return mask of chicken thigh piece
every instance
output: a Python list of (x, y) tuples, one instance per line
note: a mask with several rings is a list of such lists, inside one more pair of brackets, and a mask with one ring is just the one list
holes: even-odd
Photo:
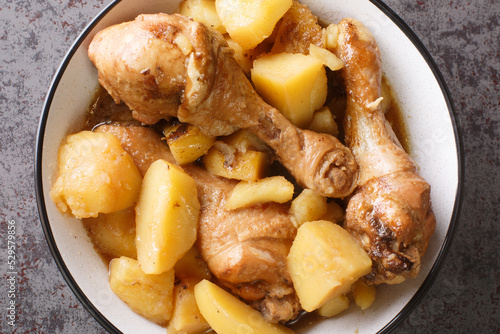
[[(229, 211), (225, 209), (226, 200), (237, 181), (214, 176), (196, 165), (186, 165), (182, 168), (195, 179), (201, 206), (197, 244), (201, 254), (219, 283), (254, 307), (262, 312), (268, 321), (273, 322), (287, 321), (295, 318), (301, 309), (286, 266), (286, 258), (297, 230), (293, 224), (286, 204), (270, 203), (252, 207)], [(98, 127), (95, 131), (112, 133), (118, 138), (124, 148), (131, 156), (143, 176), (149, 167), (155, 160), (160, 159), (176, 163), (167, 146), (161, 139), (160, 135), (150, 128), (136, 125), (123, 126), (116, 124), (106, 124)]]
[(348, 100), (344, 126), (347, 144), (351, 149), (359, 165), (360, 170), (359, 187), (349, 201), (346, 214), (345, 227), (363, 246), (373, 260), (372, 272), (364, 278), (371, 284), (389, 283), (398, 283), (416, 276), (420, 268), (421, 258), (427, 249), (430, 238), (434, 231), (436, 221), (431, 207), (430, 186), (418, 173), (415, 163), (403, 149), (380, 108), (381, 94), (381, 69), (380, 52), (372, 35), (361, 23), (353, 19), (344, 19), (338, 25), (340, 33), (337, 53), (345, 63), (344, 74)]
[(211, 28), (179, 15), (155, 14), (138, 16), (135, 20), (107, 28), (96, 35), (89, 48), (89, 57), (98, 69), (99, 81), (117, 102), (124, 101), (131, 109), (136, 119), (147, 124), (152, 124), (163, 118), (178, 117), (179, 121), (198, 125), (205, 133), (217, 136), (230, 134), (238, 128), (247, 128), (266, 142), (274, 151), (281, 162), (303, 187), (310, 188), (328, 197), (346, 197), (356, 188), (358, 168), (352, 153), (333, 136), (296, 128), (277, 110), (264, 102), (257, 93), (233, 57), (233, 53), (220, 33)]

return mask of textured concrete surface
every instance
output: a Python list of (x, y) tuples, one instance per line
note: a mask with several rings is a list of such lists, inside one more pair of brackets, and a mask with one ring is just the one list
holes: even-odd
[[(500, 66), (500, 3), (496, 0), (452, 0), (448, 1), (428, 0), (385, 0), (387, 4), (411, 27), (427, 48), (441, 70), (453, 98), (461, 130), (465, 154), (465, 174), (463, 206), (455, 239), (435, 283), (409, 317), (396, 328), (395, 333), (500, 333), (500, 273), (498, 251), (500, 230), (498, 222), (500, 215), (500, 102), (499, 76)], [(47, 246), (38, 217), (34, 187), (34, 160), (36, 131), (44, 99), (53, 76), (67, 50), (80, 31), (110, 0), (0, 0), (0, 188), (0, 279), (0, 324), (2, 333), (103, 333), (104, 331), (73, 295), (58, 270)], [(8, 247), (9, 226), (15, 226), (16, 231), (18, 280), (17, 319), (15, 329), (8, 326)]]

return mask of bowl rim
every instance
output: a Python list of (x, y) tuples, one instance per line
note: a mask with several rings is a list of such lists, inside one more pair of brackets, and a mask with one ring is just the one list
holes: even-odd
[[(457, 159), (457, 187), (455, 195), (454, 205), (448, 228), (443, 243), (431, 268), (425, 279), (407, 304), (396, 314), (392, 320), (379, 330), (378, 334), (391, 332), (408, 316), (419, 303), (432, 285), (448, 253), (458, 225), (462, 204), (463, 194), (462, 187), (465, 167), (463, 143), (461, 139), (461, 132), (451, 95), (444, 79), (438, 67), (429, 52), (419, 38), (411, 29), (390, 7), (380, 0), (369, 0), (401, 30), (419, 52), (432, 72), (440, 88), (447, 106), (454, 134)], [(43, 192), (42, 169), (43, 144), (47, 121), (53, 98), (63, 75), (77, 49), (92, 30), (121, 0), (113, 0), (92, 19), (82, 31), (73, 43), (63, 59), (55, 74), (45, 99), (37, 131), (35, 153), (35, 188), (39, 218), (49, 248), (58, 268), (69, 287), (88, 312), (93, 316), (102, 327), (111, 333), (121, 333), (90, 301), (79, 287), (66, 265), (56, 244), (49, 221)]]

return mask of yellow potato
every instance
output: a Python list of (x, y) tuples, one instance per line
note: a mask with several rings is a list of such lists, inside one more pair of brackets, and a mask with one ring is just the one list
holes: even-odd
[(166, 329), (168, 334), (196, 334), (203, 333), (210, 329), (210, 326), (201, 314), (196, 302), (194, 291), (194, 287), (201, 280), (192, 278), (190, 279), (181, 279), (175, 283), (174, 292), (174, 304), (171, 318)]
[(292, 0), (215, 0), (216, 10), (221, 21), (231, 38), (247, 50), (255, 47), (265, 39), (271, 35), (276, 24), (285, 13), (292, 6)]
[(344, 221), (345, 215), (345, 211), (340, 205), (335, 202), (331, 201), (332, 202), (327, 202), (327, 210), (325, 214), (321, 217), (319, 218), (322, 220), (326, 220), (338, 224)]
[[(265, 152), (254, 151), (238, 152), (235, 148), (225, 144), (217, 145), (217, 142), (203, 158), (203, 163), (206, 170), (215, 175), (216, 175), (228, 178), (249, 181), (256, 181), (263, 178), (269, 164), (268, 156)], [(220, 148), (224, 149), (223, 152)]]
[(152, 321), (164, 326), (170, 318), (173, 304), (174, 271), (172, 270), (156, 275), (145, 274), (140, 268), (137, 260), (124, 257), (112, 259), (109, 269), (110, 275), (109, 280), (111, 290), (131, 308), (135, 312)]
[(197, 304), (201, 313), (216, 333), (221, 334), (246, 333), (266, 334), (271, 333), (294, 333), (291, 330), (278, 324), (273, 324), (266, 322), (262, 314), (256, 310), (247, 305), (237, 298), (208, 280), (203, 280), (195, 286), (194, 292)]
[(345, 295), (341, 295), (334, 298), (328, 301), (322, 306), (317, 310), (317, 312), (320, 316), (327, 317), (332, 317), (338, 314), (347, 309), (348, 309), (349, 305), (349, 300)]
[(125, 209), (135, 204), (140, 190), (142, 178), (131, 157), (123, 149), (115, 136), (108, 133), (98, 133), (87, 131), (84, 131), (68, 136), (59, 150), (58, 163), (58, 176), (50, 191), (51, 198), (61, 212), (69, 212), (78, 218), (97, 217), (99, 213), (109, 213)]
[(252, 67), (253, 59), (253, 50), (246, 50), (244, 49), (228, 35), (224, 35), (226, 41), (230, 49), (232, 49), (234, 53), (233, 56), (237, 63), (238, 63), (245, 74), (249, 74)]
[(341, 227), (328, 221), (307, 222), (300, 226), (287, 259), (288, 268), (302, 307), (309, 312), (316, 310), (330, 300), (348, 292), (352, 284), (361, 277), (369, 273), (371, 269), (371, 260), (366, 253), (350, 234)]
[(313, 112), (323, 106), (326, 100), (327, 94), (327, 81), (326, 72), (321, 61), (315, 57), (302, 54), (281, 53), (277, 54), (271, 54), (263, 56), (254, 61), (254, 66), (251, 71), (251, 78), (255, 86), (256, 90), (263, 98), (268, 103), (283, 113), (291, 122), (299, 127), (305, 128), (311, 121), (313, 116)]
[(367, 285), (363, 280), (359, 280), (353, 284), (352, 289), (352, 293), (355, 303), (363, 310), (364, 310), (371, 306), (375, 299), (376, 293), (376, 287), (372, 285)]
[(252, 206), (258, 204), (269, 202), (285, 203), (292, 199), (294, 192), (294, 187), (292, 183), (287, 180), (282, 176), (272, 176), (253, 182), (242, 181), (236, 185), (230, 194), (228, 201), (226, 203), (226, 209), (231, 210), (239, 208)]
[(223, 34), (227, 32), (225, 28), (219, 18), (217, 14), (214, 0), (185, 0), (180, 4), (179, 13), (185, 16), (189, 17), (198, 22), (203, 23), (208, 26), (210, 26), (218, 31)]
[(83, 219), (83, 223), (89, 234), (96, 248), (106, 257), (113, 258), (123, 256), (136, 259), (137, 255), (135, 244), (136, 231), (135, 226), (135, 212), (133, 207), (127, 209), (107, 214), (101, 214), (95, 218), (87, 218)]
[(193, 246), (182, 258), (178, 260), (174, 266), (175, 273), (176, 277), (181, 278), (197, 278), (198, 280), (207, 279), (211, 279), (211, 273), (206, 262), (203, 259), (196, 246)]
[(181, 124), (169, 125), (163, 130), (167, 143), (174, 158), (179, 165), (190, 163), (195, 161), (206, 153), (214, 143), (216, 138), (205, 134), (201, 131), (199, 127), (190, 124), (182, 123)]
[(290, 212), (292, 217), (292, 221), (297, 228), (304, 223), (310, 221), (314, 221), (319, 219), (323, 217), (327, 212), (327, 198), (309, 189), (304, 189), (292, 202), (290, 208)]
[(334, 54), (328, 50), (324, 48), (317, 46), (313, 44), (310, 44), (309, 54), (314, 57), (318, 59), (326, 66), (331, 70), (334, 71), (341, 69), (344, 65), (344, 62), (340, 59)]
[(326, 42), (326, 48), (330, 51), (334, 52), (336, 49), (338, 45), (339, 30), (337, 25), (335, 24), (330, 24), (325, 28)]
[(336, 137), (339, 135), (339, 131), (337, 123), (336, 123), (333, 115), (328, 107), (324, 106), (318, 110), (313, 113), (313, 117), (311, 123), (309, 124), (308, 129), (316, 132), (329, 134)]
[(197, 228), (200, 206), (197, 196), (196, 185), (192, 177), (187, 174), (179, 167), (161, 159), (154, 162), (149, 168), (145, 175), (136, 210), (136, 245), (139, 264), (144, 272), (150, 274), (158, 274), (170, 270), (174, 265), (192, 246), (196, 240)]
[(233, 147), (238, 151), (243, 153), (249, 150), (264, 152), (266, 152), (268, 149), (267, 145), (258, 137), (254, 134), (248, 130), (244, 129), (240, 129), (229, 136), (222, 139), (225, 143)]

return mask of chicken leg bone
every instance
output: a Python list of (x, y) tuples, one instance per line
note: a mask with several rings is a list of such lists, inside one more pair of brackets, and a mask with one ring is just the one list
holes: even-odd
[(352, 235), (356, 237), (373, 260), (372, 272), (365, 277), (366, 281), (373, 284), (386, 283), (397, 283), (416, 276), (420, 268), (421, 259), (427, 248), (435, 227), (435, 217), (431, 208), (430, 193), (430, 186), (417, 172), (416, 164), (402, 148), (380, 107), (381, 70), (380, 52), (371, 33), (359, 22), (353, 19), (344, 19), (338, 25), (340, 33), (339, 37), (338, 54), (345, 64), (344, 75), (348, 98), (344, 127), (346, 136), (346, 143), (351, 149), (359, 165), (360, 171), (359, 187), (348, 203), (344, 226)]
[(222, 35), (214, 30), (180, 15), (155, 14), (151, 15), (140, 15), (136, 20), (109, 27), (96, 35), (89, 48), (89, 57), (98, 69), (99, 81), (117, 102), (124, 101), (133, 112), (134, 117), (143, 123), (152, 124), (161, 119), (178, 117), (180, 121), (196, 125), (210, 135), (227, 135), (239, 128), (247, 128), (266, 142), (275, 152), (278, 158), (302, 186), (309, 188), (329, 197), (345, 197), (353, 191), (357, 183), (358, 167), (352, 153), (334, 137), (296, 128), (277, 110), (264, 102), (259, 96), (235, 60)]

